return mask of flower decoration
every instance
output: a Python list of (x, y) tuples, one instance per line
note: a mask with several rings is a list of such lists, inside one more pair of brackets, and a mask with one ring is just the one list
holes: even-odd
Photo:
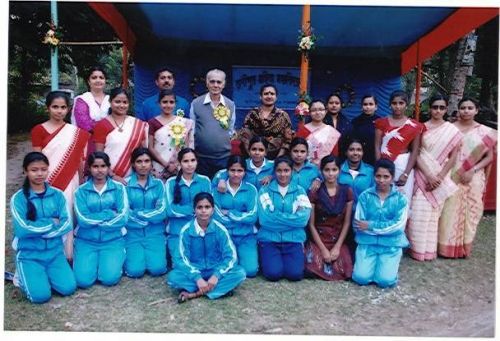
[(301, 100), (295, 108), (295, 115), (302, 121), (304, 118), (304, 116), (308, 116), (309, 114), (309, 105), (306, 101), (302, 100)]
[(298, 51), (302, 52), (305, 56), (307, 58), (310, 51), (314, 50), (316, 46), (317, 37), (313, 32), (313, 28), (303, 30), (299, 30), (298, 43)]
[(345, 83), (339, 87), (333, 92), (337, 95), (342, 98), (343, 98), (342, 94), (346, 94), (348, 97), (347, 101), (342, 101), (343, 103), (342, 108), (346, 108), (354, 104), (356, 95), (355, 91), (352, 85), (348, 83)]
[(214, 109), (213, 114), (214, 118), (218, 121), (221, 127), (226, 130), (229, 128), (230, 111), (228, 108), (221, 104), (220, 104)]
[(185, 113), (184, 110), (180, 109), (176, 110), (176, 116), (179, 117), (185, 117)]
[(41, 41), (45, 44), (49, 44), (55, 47), (58, 46), (62, 38), (62, 34), (56, 25), (52, 22), (49, 24), (49, 29), (46, 33), (44, 39)]
[(183, 120), (176, 120), (176, 122), (174, 122), (169, 126), (169, 130), (172, 136), (171, 145), (175, 147), (181, 147), (185, 145), (184, 135), (185, 135), (186, 128), (182, 121)]

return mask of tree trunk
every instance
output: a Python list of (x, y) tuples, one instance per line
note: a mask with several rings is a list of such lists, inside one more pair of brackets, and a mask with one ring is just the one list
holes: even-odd
[(459, 43), (457, 56), (455, 62), (450, 90), (448, 113), (450, 114), (457, 110), (458, 110), (458, 102), (463, 97), (467, 76), (467, 75), (471, 75), (473, 66), (475, 46), (475, 40), (473, 44), (473, 49), (470, 43), (475, 38), (474, 31), (460, 39)]

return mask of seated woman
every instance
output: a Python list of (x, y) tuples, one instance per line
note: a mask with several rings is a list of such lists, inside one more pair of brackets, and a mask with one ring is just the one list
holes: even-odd
[(302, 280), (304, 273), (304, 261), (303, 244), (306, 238), (305, 229), (311, 213), (311, 204), (304, 189), (300, 186), (291, 182), (291, 177), (293, 162), (287, 157), (280, 157), (275, 160), (274, 168), (275, 178), (268, 186), (262, 187), (259, 192), (258, 207), (259, 222), (261, 226), (257, 236), (263, 276), (270, 281), (277, 281), (283, 278), (293, 281)]
[(78, 226), (75, 230), (75, 240), (73, 268), (77, 284), (81, 288), (87, 288), (91, 286), (98, 280), (105, 286), (111, 286), (117, 284), (120, 280), (125, 259), (125, 243), (124, 236), (126, 232), (125, 227), (128, 219), (129, 205), (125, 186), (109, 177), (110, 165), (110, 160), (106, 153), (97, 151), (89, 156), (87, 161), (90, 172), (90, 178), (76, 190), (74, 209)]
[[(243, 180), (255, 186), (257, 190), (266, 185), (271, 181), (273, 173), (274, 163), (273, 161), (266, 159), (266, 156), (268, 144), (265, 138), (258, 136), (254, 136), (249, 143), (249, 150), (250, 158), (246, 159), (246, 170)], [(227, 170), (223, 169), (215, 174), (213, 181), (216, 185), (218, 191), (222, 193), (226, 192), (226, 181), (228, 177)]]
[(308, 160), (309, 145), (305, 139), (300, 137), (295, 137), (290, 144), (290, 157), (293, 163), (291, 178), (291, 183), (301, 186), (306, 192), (314, 192), (318, 189), (321, 182), (319, 168)]
[(193, 205), (195, 213), (195, 217), (181, 229), (179, 236), (179, 252), (181, 261), (176, 266), (167, 276), (167, 284), (172, 287), (181, 290), (178, 302), (182, 303), (189, 299), (205, 295), (210, 299), (216, 299), (229, 293), (247, 278), (244, 269), (237, 264), (237, 252), (226, 228), (220, 223), (212, 218), (214, 211), (214, 201), (212, 195), (206, 192), (201, 192), (195, 195)]
[(50, 300), (52, 288), (63, 296), (72, 295), (76, 289), (75, 277), (64, 254), (63, 236), (72, 230), (72, 224), (66, 200), (62, 192), (45, 182), (49, 172), (49, 162), (46, 156), (39, 152), (31, 152), (24, 157), (23, 166), (26, 177), (22, 188), (12, 196), (10, 207), (12, 215), (13, 231), (14, 236), (12, 247), (16, 253), (16, 273), (14, 282), (32, 303), (43, 303)]
[(127, 223), (126, 246), (126, 258), (124, 266), (126, 275), (130, 277), (142, 277), (146, 270), (153, 276), (163, 275), (167, 271), (165, 226), (166, 212), (166, 200), (163, 182), (151, 176), (152, 166), (152, 155), (147, 148), (137, 148), (132, 153), (131, 160), (133, 171), (131, 176), (127, 180), (127, 192), (129, 204), (129, 219)]
[(353, 201), (352, 191), (348, 186), (336, 184), (339, 173), (339, 161), (335, 156), (327, 155), (321, 161), (320, 167), (324, 180), (317, 192), (309, 194), (312, 207), (311, 216), (309, 222), (309, 227), (312, 239), (307, 242), (305, 247), (306, 265), (307, 270), (325, 280), (344, 280), (350, 278), (352, 273), (352, 260), (348, 247), (344, 243), (350, 227)]
[(397, 284), (399, 263), (402, 255), (402, 248), (408, 247), (409, 243), (404, 232), (408, 216), (408, 204), (405, 196), (397, 190), (393, 183), (395, 168), (393, 161), (385, 159), (380, 159), (374, 165), (376, 185), (363, 192), (358, 199), (353, 225), (355, 232), (355, 239), (358, 244), (355, 255), (355, 261), (352, 279), (360, 285), (364, 285), (374, 282), (381, 287), (389, 287)]
[(311, 122), (299, 127), (296, 136), (301, 137), (306, 139), (309, 145), (309, 154), (308, 159), (318, 167), (323, 156), (332, 155), (338, 156), (340, 133), (333, 127), (323, 122), (326, 112), (325, 106), (323, 102), (319, 100), (315, 100), (311, 102), (309, 112), (310, 112)]
[(166, 214), (168, 219), (167, 228), (168, 237), (167, 244), (173, 267), (180, 262), (179, 253), (179, 234), (182, 227), (193, 219), (195, 213), (193, 209), (193, 199), (197, 193), (204, 192), (211, 192), (211, 183), (209, 178), (203, 175), (196, 173), (197, 163), (197, 158), (194, 150), (190, 148), (183, 148), (178, 153), (177, 158), (180, 165), (180, 169), (176, 177), (172, 177), (167, 180), (165, 184), (165, 188), (167, 204)]
[[(246, 164), (241, 156), (233, 155), (229, 157), (226, 171), (229, 177), (225, 184), (227, 190), (223, 194), (214, 189), (215, 211), (215, 219), (225, 226), (229, 232), (231, 238), (236, 247), (238, 256), (239, 263), (244, 269), (248, 277), (255, 277), (258, 270), (258, 263), (257, 246), (255, 224), (257, 220), (257, 190), (253, 185), (243, 180), (246, 173)], [(217, 181), (214, 177), (213, 186), (217, 186)]]

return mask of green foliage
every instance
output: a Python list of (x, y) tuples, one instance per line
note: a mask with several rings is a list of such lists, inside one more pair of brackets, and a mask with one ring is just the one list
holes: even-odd
[[(9, 61), (8, 84), (8, 132), (27, 131), (42, 118), (46, 108), (39, 103), (50, 89), (50, 46), (42, 43), (50, 22), (50, 2), (17, 2), (10, 2), (9, 15)], [(121, 73), (121, 55), (119, 47), (108, 45), (78, 46), (58, 45), (59, 80), (61, 87), (74, 89), (76, 94), (86, 90), (86, 82), (79, 80), (77, 90), (75, 82), (77, 74), (82, 80), (91, 66), (98, 64), (102, 56), (106, 56), (114, 49), (119, 51), (113, 51), (111, 59), (119, 57), (119, 61), (109, 62), (110, 74)], [(58, 2), (58, 9), (59, 27), (64, 37), (63, 41), (71, 42), (94, 41), (116, 41), (113, 30), (85, 3), (65, 2)]]

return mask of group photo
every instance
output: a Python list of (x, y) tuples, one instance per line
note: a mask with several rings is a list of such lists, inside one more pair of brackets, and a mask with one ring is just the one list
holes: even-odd
[(499, 7), (398, 7), (309, 4), (280, 5), (101, 2), (64, 3), (54, 0), (43, 2), (9, 1), (5, 224), (4, 331), (127, 332), (181, 334), (245, 334), (357, 336), (495, 337), (495, 284)]

